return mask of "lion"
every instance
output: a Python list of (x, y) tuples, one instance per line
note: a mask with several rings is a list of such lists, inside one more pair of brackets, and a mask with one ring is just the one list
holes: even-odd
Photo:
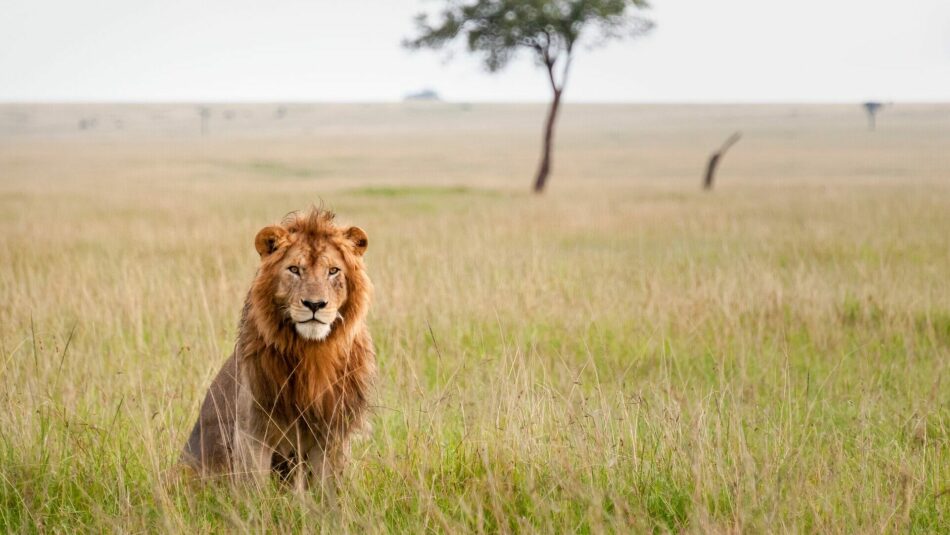
[(375, 350), (366, 323), (373, 287), (362, 261), (369, 240), (361, 228), (335, 226), (333, 212), (311, 207), (310, 211), (290, 213), (281, 224), (264, 227), (256, 234), (255, 245), (261, 261), (243, 307), (235, 349), (213, 381), (201, 405), (200, 414), (182, 453), (182, 461), (203, 476), (225, 476), (262, 483), (274, 472), (302, 489), (339, 472), (345, 463), (351, 438), (367, 428), (368, 397), (376, 374)]

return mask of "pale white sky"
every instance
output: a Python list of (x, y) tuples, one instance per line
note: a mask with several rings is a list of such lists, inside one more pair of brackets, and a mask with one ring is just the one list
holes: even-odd
[[(412, 15), (421, 9), (436, 9), (440, 2), (411, 0), (0, 0), (0, 101), (196, 101), (396, 101), (408, 92), (431, 86), (451, 101), (547, 101), (550, 94), (544, 76), (525, 56), (498, 74), (485, 74), (478, 61), (458, 51), (448, 63), (443, 52), (407, 52), (399, 42), (413, 32)], [(582, 50), (576, 60), (566, 95), (569, 101), (715, 102), (722, 101), (855, 101), (873, 99), (904, 101), (950, 101), (950, 0), (654, 0), (649, 15), (658, 24), (651, 36), (595, 50)]]

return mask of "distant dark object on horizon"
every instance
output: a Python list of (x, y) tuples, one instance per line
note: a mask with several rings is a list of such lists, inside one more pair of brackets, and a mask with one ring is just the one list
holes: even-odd
[(409, 93), (404, 96), (404, 101), (434, 101), (438, 102), (443, 101), (436, 91), (432, 89), (424, 89), (420, 91)]
[(79, 120), (78, 127), (81, 130), (85, 130), (95, 128), (98, 124), (98, 119), (94, 118), (83, 118)]
[(721, 160), (729, 149), (741, 139), (742, 133), (737, 131), (730, 136), (721, 146), (718, 150), (711, 155), (708, 162), (703, 184), (703, 189), (707, 191), (712, 190), (716, 171)]
[(885, 105), (884, 103), (873, 101), (869, 101), (862, 104), (868, 116), (868, 122), (869, 130), (876, 130), (876, 115)]
[(201, 122), (200, 131), (202, 136), (207, 135), (208, 131), (208, 125), (211, 115), (211, 109), (206, 106), (198, 106), (198, 112), (201, 118)]

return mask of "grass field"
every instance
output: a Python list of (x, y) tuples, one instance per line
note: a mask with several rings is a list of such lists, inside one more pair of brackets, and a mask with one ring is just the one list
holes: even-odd
[[(877, 132), (868, 132), (859, 106), (567, 106), (560, 129), (550, 192), (539, 198), (527, 194), (538, 153), (543, 107), (526, 105), (267, 105), (215, 106), (204, 137), (194, 105), (0, 105), (0, 532), (152, 531), (489, 532), (800, 532), (813, 533), (950, 533), (950, 106), (898, 105), (881, 112)], [(322, 202), (369, 233), (368, 267), (378, 290), (370, 322), (379, 353), (380, 374), (372, 435), (358, 445), (335, 501), (273, 489), (258, 495), (181, 480), (175, 462), (211, 377), (232, 349), (241, 304), (256, 267), (253, 234), (291, 210)], [(715, 193), (698, 190), (706, 156), (735, 129), (745, 135), (723, 162)]]

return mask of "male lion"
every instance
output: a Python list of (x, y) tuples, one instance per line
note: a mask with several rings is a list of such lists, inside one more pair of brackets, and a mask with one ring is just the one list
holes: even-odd
[(245, 302), (234, 351), (212, 383), (182, 455), (182, 460), (203, 476), (230, 475), (262, 482), (275, 470), (301, 488), (334, 472), (345, 460), (350, 436), (364, 427), (368, 396), (376, 369), (373, 344), (365, 322), (372, 290), (362, 259), (367, 247), (367, 234), (359, 227), (337, 227), (332, 212), (317, 209), (289, 214), (281, 224), (262, 228), (254, 240), (262, 261)]

